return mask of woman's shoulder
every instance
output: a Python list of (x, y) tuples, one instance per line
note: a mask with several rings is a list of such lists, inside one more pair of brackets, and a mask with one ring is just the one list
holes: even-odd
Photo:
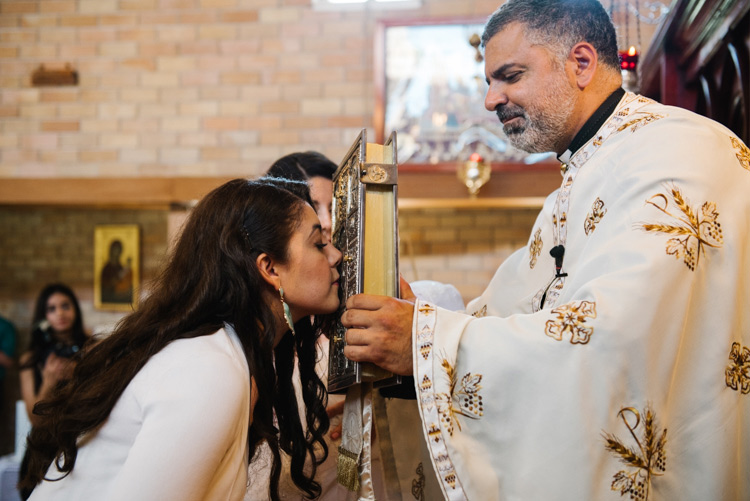
[(211, 407), (221, 408), (226, 405), (235, 405), (223, 401), (240, 399), (249, 405), (250, 389), (250, 379), (245, 360), (238, 360), (226, 333), (221, 330), (209, 335), (175, 340), (152, 357), (133, 379), (126, 392), (144, 405), (148, 402), (162, 401), (164, 394), (180, 400), (185, 399), (195, 403), (202, 402)]
[(177, 339), (171, 342), (162, 349), (156, 356), (174, 357), (186, 353), (193, 353), (198, 352), (206, 356), (201, 358), (209, 358), (225, 356), (229, 356), (233, 354), (232, 345), (229, 334), (222, 328), (210, 334), (194, 337)]
[(154, 377), (168, 373), (189, 373), (193, 377), (198, 376), (208, 378), (236, 376), (240, 374), (247, 379), (248, 373), (247, 365), (243, 354), (237, 350), (229, 334), (222, 328), (211, 334), (190, 338), (185, 338), (174, 340), (151, 358), (141, 371)]

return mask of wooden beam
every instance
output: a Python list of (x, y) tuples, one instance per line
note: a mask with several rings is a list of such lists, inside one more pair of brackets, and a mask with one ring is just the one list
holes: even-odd
[[(545, 197), (560, 186), (561, 178), (559, 167), (555, 165), (544, 169), (529, 165), (527, 170), (509, 171), (493, 171), (489, 182), (479, 190), (478, 200), (496, 198)], [(410, 198), (416, 199), (429, 198), (447, 198), (454, 199), (469, 198), (468, 188), (458, 178), (454, 167), (454, 171), (428, 172), (403, 172), (399, 169), (399, 184), (398, 189), (399, 199)]]
[[(188, 206), (233, 177), (189, 177), (171, 178), (163, 177), (133, 178), (0, 178), (0, 205), (133, 208), (168, 208), (176, 206)], [(559, 187), (561, 178), (558, 167), (554, 166), (529, 166), (525, 169), (506, 171), (493, 171), (490, 181), (480, 189), (479, 199), (530, 197), (543, 197)], [(428, 198), (468, 199), (468, 190), (457, 177), (455, 170), (445, 170), (434, 172), (417, 172), (406, 169), (404, 173), (399, 171), (399, 198), (423, 199)]]
[(77, 206), (146, 207), (162, 206), (167, 207), (173, 204), (185, 204), (201, 198), (213, 189), (233, 178), (204, 178), (196, 177), (174, 178), (133, 178), (8, 178), (0, 179), (0, 205), (32, 205)]
[(544, 203), (545, 197), (508, 197), (506, 198), (456, 198), (399, 198), (398, 203), (399, 211), (438, 209), (484, 210), (487, 209), (541, 209)]

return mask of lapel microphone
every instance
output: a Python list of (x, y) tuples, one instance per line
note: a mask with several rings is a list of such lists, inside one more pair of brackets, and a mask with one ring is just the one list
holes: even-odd
[(561, 273), (562, 268), (565, 249), (563, 245), (558, 245), (550, 249), (550, 254), (555, 260), (556, 278), (565, 277), (567, 276), (567, 273)]

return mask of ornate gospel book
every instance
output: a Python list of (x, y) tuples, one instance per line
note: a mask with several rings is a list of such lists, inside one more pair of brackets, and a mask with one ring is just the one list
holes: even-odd
[[(341, 163), (334, 175), (334, 192), (332, 212), (332, 242), (343, 254), (340, 270), (340, 293), (342, 307), (350, 296), (361, 293), (399, 297), (396, 136), (394, 132), (383, 146), (366, 142), (366, 130), (363, 129)], [(339, 322), (330, 341), (328, 391), (332, 393), (342, 392), (352, 385), (364, 382), (371, 382), (376, 386), (385, 386), (398, 383), (401, 378), (372, 364), (349, 361), (343, 354), (345, 343), (345, 328)]]

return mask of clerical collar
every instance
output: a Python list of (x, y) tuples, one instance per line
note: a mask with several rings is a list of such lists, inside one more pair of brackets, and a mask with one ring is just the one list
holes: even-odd
[(586, 144), (602, 126), (614, 111), (622, 98), (625, 94), (625, 89), (619, 88), (608, 97), (592, 115), (573, 139), (566, 151), (557, 158), (559, 159), (566, 168), (573, 154)]

